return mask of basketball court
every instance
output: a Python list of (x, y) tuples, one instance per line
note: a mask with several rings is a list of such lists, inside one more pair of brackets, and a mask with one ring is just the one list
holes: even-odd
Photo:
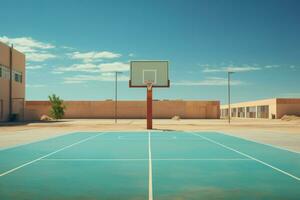
[(150, 131), (136, 132), (78, 132), (34, 143), (1, 150), (0, 155), (1, 164), (0, 169), (0, 199), (138, 199), (265, 199), (297, 199), (300, 194), (300, 155), (291, 151), (249, 141), (227, 135), (223, 133), (211, 132)]
[[(129, 88), (145, 88), (147, 99), (147, 130), (141, 131), (110, 131), (94, 132), (90, 131), (76, 132), (37, 142), (0, 150), (0, 199), (134, 199), (162, 200), (171, 199), (261, 199), (265, 200), (284, 199), (297, 199), (300, 195), (300, 154), (284, 149), (231, 136), (222, 132), (194, 131), (164, 131), (157, 129), (153, 129), (152, 118), (152, 92), (154, 88), (170, 88), (169, 71), (169, 61), (131, 61)], [(117, 100), (114, 111), (117, 117)]]

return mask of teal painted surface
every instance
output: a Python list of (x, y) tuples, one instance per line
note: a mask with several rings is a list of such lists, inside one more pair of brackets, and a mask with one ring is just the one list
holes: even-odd
[(276, 148), (271, 147), (266, 145), (260, 144), (246, 140), (241, 139), (218, 133), (201, 133), (200, 135), (207, 137), (235, 149), (240, 150), (240, 151), (274, 166), (289, 172), (298, 177), (300, 177), (300, 154)]
[[(253, 160), (209, 160), (200, 160), (195, 161), (187, 160), (177, 161), (155, 160), (155, 158), (210, 158), (228, 158), (248, 158), (205, 140), (191, 134), (184, 135), (179, 133), (165, 133), (162, 140), (152, 139), (153, 179), (154, 193), (155, 199), (224, 199), (228, 200), (239, 199), (257, 199), (266, 200), (299, 199), (300, 193), (300, 182), (273, 169)], [(300, 170), (300, 155), (263, 145), (224, 135), (217, 133), (198, 133), (198, 134), (217, 141), (225, 145), (251, 155), (271, 164), (278, 164), (281, 168), (290, 172), (296, 172), (291, 169), (296, 169)], [(191, 137), (195, 139), (190, 141)]]
[(0, 179), (0, 199), (26, 199), (30, 200), (53, 199), (140, 199), (146, 199), (148, 194), (148, 161), (132, 161), (128, 162), (124, 161), (106, 161), (102, 162), (70, 161), (52, 161), (44, 160), (39, 162)]
[(152, 141), (152, 154), (153, 158), (183, 158), (190, 159), (199, 158), (203, 159), (208, 158), (208, 159), (215, 158), (244, 158), (244, 157), (233, 152), (216, 145), (212, 145), (212, 144), (202, 139), (191, 134), (179, 133), (175, 133), (153, 133), (151, 137)]
[(111, 133), (102, 135), (91, 140), (87, 142), (82, 143), (73, 147), (57, 153), (48, 158), (83, 158), (87, 159), (91, 158), (112, 159), (148, 159), (148, 134), (140, 132), (138, 133), (126, 133), (119, 134), (121, 133)]
[(30, 144), (14, 148), (5, 149), (0, 151), (0, 174), (10, 169), (14, 168), (27, 162), (38, 158), (42, 156), (57, 150), (66, 146), (84, 139), (89, 137), (95, 135), (95, 133), (75, 133), (73, 134), (65, 135), (63, 136)]
[[(118, 199), (148, 199), (148, 132), (111, 132), (96, 137), (49, 156), (44, 160), (40, 160), (4, 176), (0, 177), (0, 199)], [(151, 143), (153, 179), (153, 191), (154, 199), (248, 199), (278, 200), (283, 199), (288, 200), (299, 199), (300, 193), (300, 181), (292, 178), (271, 168), (230, 150), (203, 139), (190, 133), (180, 132), (151, 132)], [(300, 154), (295, 153), (248, 141), (218, 133), (200, 132), (198, 134), (261, 160), (296, 176), (300, 177)], [(1, 173), (69, 145), (95, 135), (95, 133), (75, 133), (39, 142), (0, 151), (0, 169)]]
[(253, 161), (153, 161), (153, 177), (154, 193), (155, 199), (206, 199), (219, 199), (234, 200), (243, 199), (247, 200), (257, 199), (266, 200), (299, 199), (300, 193), (300, 186), (298, 182), (284, 175), (277, 173), (266, 167), (258, 164)]

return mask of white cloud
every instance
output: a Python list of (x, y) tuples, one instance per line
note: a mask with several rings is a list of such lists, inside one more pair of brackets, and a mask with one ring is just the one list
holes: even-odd
[(69, 50), (75, 50), (75, 48), (67, 46), (61, 46), (61, 48)]
[(54, 69), (54, 72), (97, 72), (101, 71), (99, 69), (100, 66), (95, 64), (87, 63), (83, 64), (74, 64), (70, 66), (66, 67), (59, 67)]
[(135, 55), (134, 53), (131, 53), (127, 56), (132, 57), (136, 56)]
[[(197, 81), (183, 81), (172, 83), (172, 85), (189, 86), (224, 86), (228, 84), (228, 80), (226, 78), (216, 77), (207, 77), (206, 79)], [(238, 80), (231, 80), (231, 85), (237, 85), (246, 84)]]
[(45, 85), (39, 84), (26, 84), (26, 87), (29, 88), (38, 88), (45, 87)]
[(57, 56), (53, 54), (49, 53), (27, 53), (26, 56), (26, 60), (30, 62), (42, 62), (49, 59), (56, 58)]
[[(101, 73), (103, 74), (95, 75), (77, 75), (69, 77), (65, 77), (63, 83), (70, 84), (84, 83), (90, 81), (114, 81), (115, 79), (115, 74), (113, 73)], [(118, 76), (118, 81), (128, 81), (129, 79), (129, 77), (125, 75), (122, 74)]]
[(42, 42), (32, 39), (34, 38), (28, 37), (10, 38), (5, 36), (1, 36), (3, 37), (0, 37), (0, 41), (1, 41), (7, 44), (13, 44), (15, 49), (19, 50), (21, 52), (26, 54), (26, 59), (27, 61), (38, 62), (42, 62), (49, 59), (54, 58), (57, 56), (53, 54), (48, 52), (48, 50), (55, 48), (55, 46), (49, 43)]
[(95, 64), (91, 63), (75, 64), (72, 65), (67, 67), (59, 67), (54, 69), (54, 72), (85, 72), (94, 73), (113, 72), (124, 72), (129, 71), (129, 64), (120, 62), (112, 62), (114, 63), (109, 63)]
[(289, 68), (291, 69), (295, 69), (300, 67), (294, 65), (290, 65)]
[(125, 63), (118, 62), (114, 62), (112, 63), (108, 63), (100, 64), (100, 68), (102, 72), (113, 72), (117, 71), (118, 72), (122, 72), (129, 71), (130, 67), (129, 64)]
[(82, 60), (84, 62), (96, 62), (100, 61), (104, 59), (108, 59), (117, 58), (121, 56), (121, 54), (119, 54), (107, 51), (101, 51), (99, 52), (93, 51), (84, 53), (78, 52), (74, 52), (67, 55), (69, 55), (71, 59)]
[(211, 67), (213, 65), (207, 64), (202, 64), (198, 63), (197, 65), (203, 67)]
[(63, 74), (65, 72), (59, 71), (51, 71), (52, 74)]
[(268, 69), (274, 68), (277, 68), (281, 66), (278, 65), (265, 65), (267, 66), (263, 66)]
[(1, 41), (7, 44), (13, 44), (16, 49), (24, 53), (33, 52), (37, 52), (38, 50), (36, 49), (50, 49), (55, 48), (55, 46), (49, 43), (46, 43), (35, 40), (30, 37), (8, 38), (10, 37), (3, 36), (1, 38), (0, 36), (0, 41)]
[(208, 73), (221, 72), (243, 72), (254, 71), (261, 70), (261, 68), (257, 67), (245, 66), (247, 67), (226, 67), (212, 68), (208, 68), (208, 67), (203, 70), (204, 73)]
[(26, 66), (26, 69), (33, 70), (40, 69), (43, 67), (41, 65), (37, 65), (35, 66)]

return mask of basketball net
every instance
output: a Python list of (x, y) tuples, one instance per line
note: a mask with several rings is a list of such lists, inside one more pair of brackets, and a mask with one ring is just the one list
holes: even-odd
[(147, 90), (150, 91), (151, 91), (153, 86), (153, 82), (149, 81), (145, 81), (145, 83), (147, 86)]

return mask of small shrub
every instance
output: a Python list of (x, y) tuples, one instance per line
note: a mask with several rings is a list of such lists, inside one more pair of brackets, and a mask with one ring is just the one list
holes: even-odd
[(59, 98), (59, 96), (54, 95), (56, 94), (52, 94), (52, 96), (49, 96), (49, 100), (51, 104), (51, 108), (50, 113), (51, 117), (55, 119), (60, 119), (64, 116), (65, 112), (66, 111), (64, 111), (66, 107), (65, 106), (63, 103), (63, 100)]

